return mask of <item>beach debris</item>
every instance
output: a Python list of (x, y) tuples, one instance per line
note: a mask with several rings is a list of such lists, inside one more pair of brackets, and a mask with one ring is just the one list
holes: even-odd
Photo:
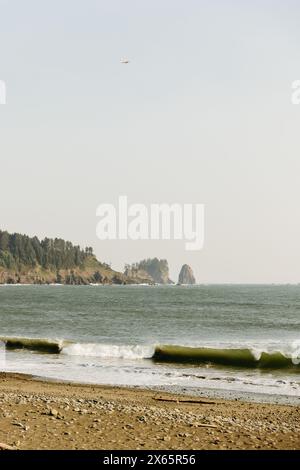
[(24, 430), (27, 431), (29, 428), (29, 426), (27, 426), (20, 422), (13, 421), (11, 424), (14, 424), (12, 425), (20, 427)]
[(184, 432), (183, 433), (181, 432), (177, 434), (178, 437), (182, 437), (184, 438), (191, 437), (191, 434)]
[(139, 417), (138, 415), (137, 420), (141, 422), (146, 422), (147, 420), (146, 416), (142, 415), (140, 416)]
[(9, 445), (4, 443), (0, 443), (0, 450), (15, 450), (15, 447)]
[(132, 429), (130, 430), (134, 429), (134, 426), (130, 424), (126, 424), (126, 425), (122, 427), (125, 429)]
[(49, 411), (49, 415), (55, 417), (59, 416), (58, 415), (58, 411), (54, 408), (51, 408)]
[(215, 428), (219, 427), (217, 425), (204, 423), (195, 423), (194, 426), (199, 427), (204, 427)]
[(164, 401), (178, 403), (187, 403), (206, 404), (216, 404), (216, 402), (196, 399), (181, 399), (177, 398), (161, 397), (152, 397), (153, 400), (160, 401)]

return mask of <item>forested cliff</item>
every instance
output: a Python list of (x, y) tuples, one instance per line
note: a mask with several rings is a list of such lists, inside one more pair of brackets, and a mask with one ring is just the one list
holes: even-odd
[(79, 245), (74, 245), (70, 242), (59, 238), (52, 239), (46, 238), (40, 241), (37, 237), (31, 237), (17, 233), (11, 234), (5, 231), (0, 231), (0, 283), (6, 283), (10, 284), (21, 283), (34, 283), (38, 284), (51, 283), (76, 284), (103, 283), (115, 283), (120, 284), (133, 282), (121, 273), (112, 270), (107, 264), (99, 262), (96, 258), (91, 247), (81, 249)]

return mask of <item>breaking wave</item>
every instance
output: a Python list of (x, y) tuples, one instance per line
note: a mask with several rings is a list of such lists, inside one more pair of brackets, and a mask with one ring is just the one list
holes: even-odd
[(300, 365), (300, 358), (295, 354), (288, 355), (280, 351), (269, 352), (256, 350), (248, 348), (242, 349), (236, 349), (232, 348), (228, 349), (210, 348), (203, 347), (199, 348), (167, 345), (157, 346), (155, 350), (154, 359), (172, 362), (190, 362), (211, 364), (240, 367), (261, 368), (278, 369), (283, 368), (296, 367)]
[(65, 344), (68, 343), (63, 340), (58, 340), (46, 339), (34, 338), (12, 337), (0, 337), (0, 341), (4, 343), (7, 349), (25, 349), (33, 351), (38, 351), (48, 353), (60, 353)]
[(46, 353), (63, 354), (71, 356), (87, 356), (103, 358), (138, 359), (151, 359), (158, 362), (185, 363), (192, 363), (240, 367), (272, 369), (291, 368), (300, 367), (300, 349), (290, 353), (286, 353), (281, 351), (261, 351), (249, 348), (240, 349), (234, 348), (222, 349), (218, 348), (198, 347), (191, 347), (172, 345), (124, 345), (92, 343), (78, 343), (64, 340), (33, 338), (11, 337), (0, 337), (0, 341), (2, 341), (7, 349), (24, 349)]
[(138, 359), (151, 359), (155, 352), (155, 346), (139, 345), (118, 345), (86, 343), (75, 343), (66, 346), (61, 350), (62, 354), (72, 355), (77, 356), (90, 356), (104, 358), (115, 358)]

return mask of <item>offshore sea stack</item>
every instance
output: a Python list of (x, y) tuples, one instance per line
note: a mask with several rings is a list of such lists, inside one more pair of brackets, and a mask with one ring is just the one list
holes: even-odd
[(190, 266), (186, 264), (184, 264), (181, 269), (180, 273), (179, 274), (178, 284), (180, 285), (184, 284), (185, 285), (194, 285), (196, 282), (193, 272)]
[(146, 259), (134, 264), (125, 266), (125, 270), (124, 275), (141, 283), (156, 284), (173, 284), (173, 281), (169, 277), (169, 268), (167, 260), (163, 259), (154, 258), (152, 259)]

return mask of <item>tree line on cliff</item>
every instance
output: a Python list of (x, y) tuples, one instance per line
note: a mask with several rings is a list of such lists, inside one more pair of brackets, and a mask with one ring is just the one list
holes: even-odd
[(36, 236), (32, 238), (28, 236), (15, 233), (11, 234), (5, 231), (0, 231), (0, 266), (9, 269), (16, 269), (23, 265), (32, 267), (33, 268), (39, 265), (46, 269), (71, 269), (84, 266), (87, 259), (93, 255), (93, 249), (89, 246), (83, 250), (78, 245), (74, 245), (70, 242), (59, 238), (52, 239), (46, 238), (40, 241)]
[[(91, 247), (82, 248), (60, 238), (46, 238), (39, 240), (37, 236), (31, 237), (16, 233), (10, 234), (6, 231), (0, 231), (0, 284), (6, 283), (10, 284), (21, 283), (40, 283), (87, 284), (91, 283), (110, 284), (131, 284), (135, 283), (160, 284), (174, 284), (169, 277), (169, 267), (166, 259), (148, 258), (136, 263), (125, 265), (125, 272), (121, 273), (113, 270), (110, 266), (97, 260)], [(183, 265), (179, 277), (179, 284), (192, 284), (196, 282), (191, 269), (188, 265)]]

